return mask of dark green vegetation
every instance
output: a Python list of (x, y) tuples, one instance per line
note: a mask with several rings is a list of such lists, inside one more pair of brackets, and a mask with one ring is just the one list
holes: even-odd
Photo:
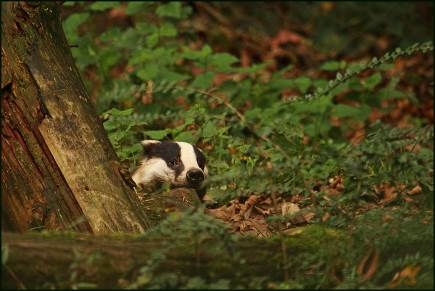
[[(264, 278), (254, 273), (242, 287), (301, 288), (338, 287), (343, 288), (394, 287), (433, 288), (433, 126), (432, 103), (433, 95), (432, 16), (417, 17), (422, 9), (432, 9), (431, 3), (375, 4), (335, 3), (290, 4), (286, 34), (272, 38), (281, 31), (278, 20), (255, 18), (256, 27), (248, 29), (230, 18), (243, 19), (248, 27), (250, 19), (239, 16), (251, 10), (242, 5), (195, 4), (191, 7), (180, 2), (161, 3), (143, 2), (122, 3), (112, 2), (78, 3), (66, 2), (64, 27), (74, 56), (111, 140), (120, 158), (134, 167), (141, 150), (138, 142), (144, 138), (185, 141), (198, 144), (207, 154), (211, 176), (208, 194), (221, 205), (232, 199), (245, 199), (251, 195), (306, 198), (300, 208), (314, 208), (313, 229), (333, 228), (346, 236), (346, 243), (336, 249), (342, 262), (337, 265), (324, 255), (328, 244), (317, 236), (304, 238), (304, 245), (314, 249), (297, 251), (289, 257), (281, 280)], [(136, 287), (241, 287), (230, 282), (188, 278), (174, 272), (128, 283)], [(221, 231), (211, 218), (190, 224), (188, 219), (176, 223), (193, 237), (208, 231)], [(270, 215), (269, 222), (286, 225), (287, 217)], [(336, 177), (342, 180), (340, 189), (332, 192), (330, 179)], [(259, 3), (266, 15), (281, 7)], [(259, 22), (272, 30), (254, 34)], [(291, 8), (305, 12), (292, 18)], [(144, 265), (144, 272), (152, 272), (154, 265)], [(164, 232), (167, 221), (157, 227)], [(213, 15), (206, 19), (203, 10)], [(256, 48), (268, 44), (266, 49)]]

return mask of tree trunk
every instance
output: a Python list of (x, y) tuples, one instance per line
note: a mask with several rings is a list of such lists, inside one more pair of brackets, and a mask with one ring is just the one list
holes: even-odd
[(120, 173), (120, 164), (89, 98), (73, 59), (61, 25), (57, 2), (2, 2), (1, 18), (2, 22), (2, 81), (1, 85), (2, 157), (1, 187), (2, 193), (2, 229), (12, 231), (23, 231), (36, 228), (57, 229), (70, 229), (86, 232), (104, 233), (118, 231), (128, 231), (143, 232), (148, 226), (148, 220), (140, 209), (138, 197), (127, 184)]
[[(342, 263), (339, 253), (347, 241), (334, 230), (307, 229), (298, 235), (279, 239), (259, 239), (252, 237), (241, 238), (236, 241), (226, 241), (225, 237), (200, 233), (190, 236), (180, 233), (166, 236), (156, 235), (93, 235), (66, 233), (51, 233), (43, 234), (33, 233), (21, 234), (5, 233), (2, 238), (3, 256), (8, 253), (2, 274), (3, 288), (23, 287), (28, 288), (50, 287), (59, 288), (71, 288), (80, 283), (91, 283), (97, 288), (141, 287), (130, 284), (138, 281), (144, 267), (149, 268), (143, 279), (154, 289), (165, 287), (165, 277), (169, 274), (176, 275), (171, 280), (181, 282), (197, 276), (209, 283), (224, 279), (230, 282), (230, 287), (245, 288), (258, 281), (274, 282), (287, 280), (299, 272), (299, 276), (306, 277), (302, 268), (303, 263), (298, 255), (316, 252), (321, 247), (324, 253), (322, 260), (328, 262), (329, 269), (319, 269), (317, 275), (323, 272), (331, 272)], [(322, 262), (311, 262), (313, 266)]]

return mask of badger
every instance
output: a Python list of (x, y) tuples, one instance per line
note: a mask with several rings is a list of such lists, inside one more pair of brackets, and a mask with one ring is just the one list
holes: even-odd
[(143, 147), (143, 157), (138, 168), (133, 173), (132, 178), (134, 182), (147, 192), (151, 192), (156, 190), (164, 183), (168, 183), (173, 187), (181, 187), (192, 188), (196, 190), (197, 194), (201, 200), (205, 194), (204, 182), (208, 175), (208, 170), (206, 164), (206, 159), (202, 151), (194, 145), (184, 142), (163, 142), (155, 140), (143, 140), (141, 143)]

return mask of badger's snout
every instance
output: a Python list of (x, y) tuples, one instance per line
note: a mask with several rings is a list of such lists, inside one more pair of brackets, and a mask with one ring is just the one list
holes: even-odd
[(204, 175), (202, 171), (198, 169), (191, 169), (187, 171), (186, 176), (188, 183), (195, 188), (198, 186), (200, 186), (204, 180)]

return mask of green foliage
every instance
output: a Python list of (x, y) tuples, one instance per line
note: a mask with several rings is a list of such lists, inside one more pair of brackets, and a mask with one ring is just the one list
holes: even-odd
[[(210, 278), (212, 283), (206, 282), (200, 277), (191, 277), (179, 274), (181, 272), (167, 273), (156, 272), (161, 264), (170, 256), (171, 250), (182, 248), (187, 255), (191, 251), (198, 259), (197, 264), (200, 264), (200, 253), (207, 253), (208, 256), (222, 256), (222, 253), (233, 253), (233, 247), (234, 237), (230, 236), (229, 232), (224, 224), (203, 213), (203, 209), (198, 209), (201, 211), (189, 211), (173, 213), (159, 225), (148, 231), (146, 238), (161, 237), (165, 237), (165, 242), (160, 249), (153, 253), (152, 256), (140, 270), (138, 275), (133, 282), (129, 284), (128, 288), (178, 288), (182, 287), (187, 288), (204, 288), (208, 289), (229, 287), (229, 281), (220, 279), (215, 282)], [(198, 270), (191, 270), (191, 274), (199, 271)], [(180, 241), (185, 243), (180, 246)], [(212, 244), (209, 241), (218, 242)]]
[[(309, 288), (329, 286), (360, 288), (387, 287), (394, 273), (412, 263), (421, 266), (422, 287), (429, 286), (432, 250), (406, 251), (414, 244), (425, 245), (434, 238), (427, 225), (420, 226), (402, 196), (384, 207), (399, 206), (405, 210), (392, 214), (393, 219), (378, 229), (381, 213), (369, 211), (356, 221), (354, 212), (378, 199), (373, 186), (386, 183), (411, 187), (419, 184), (423, 189), (416, 202), (422, 210), (432, 211), (433, 202), (433, 126), (418, 118), (411, 119), (409, 129), (393, 127), (384, 122), (369, 120), (373, 111), (385, 112), (382, 102), (404, 97), (418, 103), (414, 96), (399, 86), (399, 78), (384, 74), (397, 58), (434, 51), (432, 42), (417, 43), (405, 49), (398, 48), (365, 63), (331, 59), (316, 68), (326, 74), (335, 73), (334, 79), (311, 77), (307, 75), (287, 76), (293, 67), (289, 66), (279, 71), (269, 72), (265, 62), (241, 68), (238, 58), (228, 53), (216, 52), (207, 44), (194, 49), (188, 42), (196, 37), (183, 23), (192, 11), (183, 2), (129, 2), (124, 11), (133, 19), (133, 25), (125, 28), (112, 26), (100, 33), (91, 30), (80, 34), (80, 27), (95, 15), (120, 4), (115, 2), (82, 4), (82, 10), (69, 16), (63, 23), (69, 42), (80, 46), (71, 50), (81, 71), (95, 70), (100, 86), (95, 85), (96, 107), (104, 122), (104, 126), (120, 159), (136, 165), (141, 151), (139, 141), (143, 138), (184, 141), (200, 145), (206, 153), (210, 174), (208, 194), (220, 203), (247, 195), (277, 193), (285, 197), (298, 194), (313, 198), (316, 215), (314, 222), (320, 224), (324, 214), (333, 214), (324, 224), (329, 227), (351, 230), (356, 241), (374, 244), (382, 253), (383, 267), (372, 280), (364, 282), (354, 269), (366, 250), (367, 245), (355, 247), (355, 252), (343, 253), (348, 263), (344, 268), (341, 284), (330, 282), (325, 273), (306, 281), (301, 277), (276, 285)], [(186, 235), (200, 242), (204, 232), (212, 232), (224, 241), (232, 240), (207, 216), (194, 214), (188, 218), (172, 217), (155, 230), (166, 236)], [(145, 266), (131, 288), (143, 286), (154, 288), (184, 286), (191, 288), (228, 288), (228, 281), (205, 282), (198, 278), (177, 278), (173, 273), (161, 278), (152, 278), (153, 270), (166, 253), (159, 253)], [(328, 198), (322, 190), (315, 193), (311, 191), (319, 182), (324, 184), (335, 175), (344, 175), (344, 191), (338, 198)], [(325, 264), (316, 265), (321, 257), (320, 251), (309, 256), (305, 253), (296, 259), (293, 267), (307, 272), (314, 264), (320, 270)], [(361, 124), (367, 129), (361, 142), (352, 145), (348, 137)], [(112, 70), (124, 66), (130, 67), (123, 74), (113, 77)], [(215, 82), (223, 72), (231, 77), (220, 83)], [(401, 229), (397, 226), (405, 215), (407, 219)], [(394, 243), (396, 255), (388, 250)], [(286, 90), (293, 92), (291, 96), (283, 95)]]
[[(430, 41), (423, 43), (416, 43), (409, 47), (404, 50), (397, 48), (393, 52), (388, 52), (383, 56), (379, 60), (376, 56), (372, 60), (366, 64), (358, 67), (354, 69), (353, 68), (349, 68), (343, 73), (338, 72), (335, 79), (328, 82), (328, 86), (324, 87), (317, 88), (314, 94), (308, 94), (303, 97), (308, 100), (309, 100), (321, 97), (320, 96), (329, 94), (332, 90), (339, 86), (344, 84), (352, 78), (355, 77), (362, 72), (369, 69), (373, 69), (383, 64), (392, 62), (396, 59), (401, 56), (407, 55), (411, 55), (420, 52), (425, 53), (429, 51), (433, 51), (433, 43)], [(371, 76), (365, 80), (364, 84), (368, 89), (372, 89), (381, 81), (381, 77), (379, 73)]]
[(135, 119), (133, 115), (132, 116), (133, 109), (120, 110), (113, 108), (103, 114), (104, 118), (107, 119), (104, 123), (104, 127), (108, 134), (109, 139), (121, 160), (126, 160), (135, 158), (142, 150), (142, 146), (138, 143), (136, 137), (135, 139), (133, 128), (142, 126), (147, 123), (144, 121), (139, 119)]

